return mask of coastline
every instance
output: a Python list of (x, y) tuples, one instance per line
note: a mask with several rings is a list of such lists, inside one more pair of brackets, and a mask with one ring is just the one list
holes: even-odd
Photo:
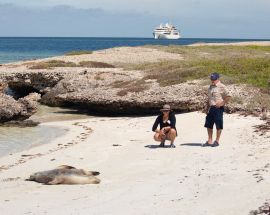
[[(151, 127), (155, 117), (99, 117), (88, 119), (45, 123), (56, 126), (66, 126), (69, 130), (66, 135), (58, 138), (48, 144), (32, 148), (22, 152), (0, 158), (1, 166), (14, 165), (7, 169), (1, 169), (0, 174), (1, 191), (0, 200), (1, 211), (5, 214), (9, 213), (14, 214), (46, 214), (124, 214), (128, 211), (132, 214), (191, 214), (221, 214), (228, 215), (247, 214), (252, 210), (256, 209), (269, 197), (268, 193), (270, 178), (268, 157), (270, 153), (268, 146), (269, 137), (254, 133), (253, 126), (263, 123), (259, 118), (249, 116), (245, 117), (235, 114), (225, 114), (225, 125), (221, 146), (217, 148), (203, 148), (199, 146), (206, 139), (206, 132), (203, 126), (204, 114), (196, 112), (181, 114), (177, 114), (177, 128), (179, 135), (176, 141), (176, 149), (164, 148), (155, 148), (156, 144), (152, 138)], [(101, 185), (71, 185), (48, 186), (23, 180), (34, 172), (51, 169), (64, 164), (74, 166), (78, 168), (100, 171)]]
[(91, 133), (91, 128), (81, 126), (78, 122), (78, 120), (65, 121), (59, 120), (61, 121), (46, 122), (39, 124), (45, 126), (51, 126), (57, 128), (61, 128), (66, 130), (66, 133), (56, 138), (48, 143), (30, 147), (30, 148), (26, 149), (0, 157), (0, 161), (4, 160), (7, 162), (1, 162), (0, 171), (1, 175), (1, 170), (5, 170), (9, 169), (26, 162), (37, 157), (40, 157), (48, 155), (51, 153), (71, 146), (77, 144), (79, 140), (82, 140)]

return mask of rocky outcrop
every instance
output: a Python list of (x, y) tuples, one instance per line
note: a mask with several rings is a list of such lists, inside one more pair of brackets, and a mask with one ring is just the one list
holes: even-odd
[[(123, 115), (138, 114), (140, 115), (151, 114), (159, 112), (160, 107), (165, 103), (170, 103), (176, 112), (183, 112), (194, 111), (200, 109), (202, 109), (205, 103), (205, 90), (194, 82), (190, 82), (172, 86), (165, 87), (161, 87), (153, 80), (143, 80), (130, 74), (130, 75), (119, 73), (103, 73), (99, 75), (99, 79), (95, 78), (98, 75), (89, 74), (87, 75), (79, 74), (74, 77), (69, 77), (62, 80), (46, 94), (42, 98), (42, 103), (55, 106), (68, 106), (73, 105), (88, 110), (89, 112), (104, 115)], [(137, 76), (139, 72), (136, 71)]]
[(2, 92), (3, 94), (5, 90), (7, 86), (7, 84), (5, 82), (1, 81), (0, 82), (0, 95)]
[[(186, 112), (200, 110), (204, 109), (206, 98), (207, 86), (204, 81), (192, 81), (171, 86), (161, 87), (155, 80), (151, 79), (145, 80), (143, 72), (137, 71), (125, 71), (119, 68), (108, 69), (62, 68), (58, 68), (53, 70), (16, 72), (6, 74), (5, 78), (6, 82), (12, 89), (27, 94), (32, 91), (43, 94), (41, 101), (44, 104), (52, 106), (59, 106), (81, 108), (93, 114), (108, 115), (137, 115), (154, 114), (158, 113), (160, 108), (163, 104), (168, 103), (173, 107), (176, 112)], [(260, 112), (266, 100), (260, 96), (255, 100), (253, 95), (260, 95), (259, 89), (245, 88), (244, 86), (228, 85), (230, 91), (232, 96), (232, 101), (226, 107), (226, 112), (244, 112), (250, 109)]]
[(15, 72), (11, 72), (4, 74), (2, 78), (4, 79), (5, 83), (8, 83), (9, 88), (15, 91), (20, 91), (21, 93), (26, 92), (23, 94), (27, 95), (30, 92), (38, 92), (42, 94), (44, 94), (50, 90), (53, 87), (61, 80), (66, 76), (65, 72), (47, 71), (37, 71), (39, 72), (33, 71), (33, 72), (26, 69), (22, 73), (20, 70)]
[(32, 93), (25, 97), (21, 98), (20, 99), (16, 101), (13, 97), (1, 93), (0, 96), (0, 123), (1, 123), (13, 120), (24, 120), (28, 118), (36, 112), (37, 108), (37, 102), (40, 98), (40, 94), (34, 93)]

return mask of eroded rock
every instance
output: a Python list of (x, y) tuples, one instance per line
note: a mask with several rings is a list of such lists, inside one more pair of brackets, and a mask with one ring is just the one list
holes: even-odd
[(40, 94), (34, 93), (32, 93), (25, 97), (21, 98), (17, 101), (12, 97), (8, 95), (1, 93), (0, 96), (0, 121), (1, 123), (13, 120), (24, 120), (28, 118), (36, 112), (37, 108), (38, 101), (40, 98)]

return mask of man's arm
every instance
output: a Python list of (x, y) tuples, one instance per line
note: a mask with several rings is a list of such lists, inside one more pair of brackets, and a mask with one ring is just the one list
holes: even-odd
[(224, 101), (217, 102), (216, 105), (218, 108), (223, 106), (228, 103), (231, 97), (229, 96), (225, 96), (223, 100)]
[(204, 94), (205, 96), (205, 102), (203, 108), (202, 107), (202, 112), (207, 114), (209, 110), (210, 107), (209, 102), (209, 98), (208, 93), (205, 92)]
[(221, 107), (228, 103), (231, 97), (226, 87), (224, 86), (220, 88), (223, 101), (220, 101), (216, 103), (217, 108), (218, 107)]

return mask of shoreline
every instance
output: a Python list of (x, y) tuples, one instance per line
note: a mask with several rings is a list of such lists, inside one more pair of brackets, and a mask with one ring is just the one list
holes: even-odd
[(1, 131), (0, 138), (1, 138), (0, 143), (0, 157), (7, 156), (5, 155), (10, 155), (38, 146), (51, 142), (55, 139), (64, 135), (69, 129), (64, 126), (59, 126), (45, 125), (41, 124), (32, 127), (15, 127), (17, 126), (11, 127), (12, 126), (6, 127), (0, 127), (0, 133)]
[[(221, 146), (217, 148), (203, 148), (198, 145), (205, 141), (206, 132), (203, 126), (204, 114), (196, 112), (177, 114), (177, 128), (179, 135), (176, 141), (176, 149), (164, 148), (156, 148), (157, 143), (152, 140), (151, 126), (156, 116), (142, 117), (99, 117), (88, 119), (67, 121), (63, 124), (71, 129), (67, 134), (48, 144), (30, 149), (13, 155), (0, 158), (1, 165), (15, 162), (18, 159), (22, 161), (7, 169), (0, 171), (0, 180), (1, 186), (0, 205), (3, 213), (21, 214), (25, 213), (40, 214), (44, 213), (53, 214), (69, 214), (73, 213), (82, 214), (123, 214), (128, 211), (132, 214), (187, 214), (191, 213), (212, 215), (217, 214), (235, 215), (246, 214), (262, 205), (265, 200), (269, 198), (268, 192), (270, 177), (268, 166), (270, 151), (267, 146), (269, 137), (260, 135), (254, 132), (253, 126), (263, 122), (258, 118), (250, 116), (245, 117), (235, 114), (225, 114), (225, 126)], [(51, 169), (64, 164), (100, 172), (101, 185), (69, 185), (47, 186), (23, 180), (34, 172)], [(45, 124), (62, 126), (64, 121)]]
[(6, 170), (15, 166), (26, 162), (34, 158), (48, 155), (53, 152), (66, 148), (70, 147), (73, 145), (78, 144), (80, 140), (84, 140), (91, 132), (91, 128), (85, 127), (80, 125), (80, 121), (84, 122), (88, 120), (88, 118), (85, 118), (78, 121), (78, 119), (66, 121), (59, 120), (59, 121), (46, 122), (40, 123), (40, 125), (47, 126), (51, 126), (57, 128), (61, 128), (67, 130), (64, 134), (59, 136), (52, 140), (48, 143), (36, 145), (31, 146), (27, 149), (20, 150), (20, 151), (4, 155), (0, 157), (0, 162), (2, 159), (7, 161), (7, 163), (3, 165), (1, 162), (0, 171), (0, 175), (2, 170)]
[[(45, 122), (40, 124), (40, 125), (47, 126), (51, 126), (57, 128), (62, 128), (66, 130), (65, 134), (59, 136), (47, 143), (36, 145), (34, 145), (26, 149), (21, 150), (17, 152), (11, 153), (9, 153), (0, 157), (0, 161), (4, 160), (8, 162), (4, 164), (1, 162), (0, 170), (0, 174), (1, 174), (1, 170), (6, 170), (26, 162), (31, 159), (44, 156), (49, 154), (52, 152), (57, 151), (61, 149), (66, 148), (74, 144), (75, 144), (79, 143), (78, 142), (77, 138), (81, 138), (80, 132), (81, 133), (86, 129), (81, 129), (81, 128), (72, 124), (77, 122), (79, 120), (72, 120), (68, 121), (63, 121)], [(58, 142), (63, 142), (63, 141), (68, 143), (60, 143)]]

